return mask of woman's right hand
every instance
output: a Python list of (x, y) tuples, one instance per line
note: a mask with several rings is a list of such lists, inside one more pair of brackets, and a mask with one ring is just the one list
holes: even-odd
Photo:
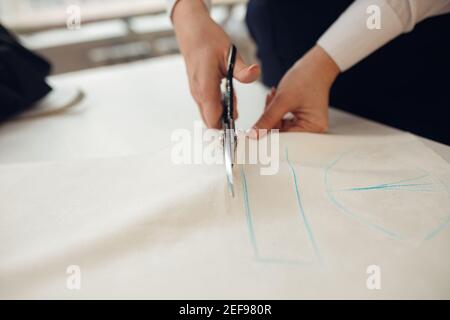
[[(181, 52), (185, 60), (191, 93), (199, 107), (202, 118), (208, 128), (219, 128), (223, 109), (221, 101), (220, 85), (227, 72), (227, 63), (229, 50), (231, 43), (230, 39), (223, 29), (210, 18), (207, 9), (202, 0), (179, 0), (174, 9), (172, 16), (174, 26)], [(257, 64), (247, 66), (238, 54), (234, 71), (234, 78), (243, 83), (251, 83), (258, 79), (261, 70)]]

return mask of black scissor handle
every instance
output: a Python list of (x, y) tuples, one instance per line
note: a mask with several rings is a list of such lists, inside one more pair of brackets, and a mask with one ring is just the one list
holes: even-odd
[(237, 51), (236, 47), (232, 43), (228, 56), (228, 62), (227, 73), (226, 78), (225, 91), (222, 96), (223, 112), (222, 118), (225, 123), (231, 124), (232, 122), (234, 110), (234, 96), (233, 79), (235, 63), (236, 59)]

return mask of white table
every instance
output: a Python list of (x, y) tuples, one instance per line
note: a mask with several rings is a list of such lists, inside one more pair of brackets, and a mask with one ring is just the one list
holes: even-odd
[[(346, 298), (449, 298), (448, 227), (439, 216), (441, 235), (419, 245), (405, 241), (395, 241), (342, 214), (327, 197), (323, 185), (324, 167), (344, 145), (357, 140), (361, 146), (397, 139), (413, 144), (409, 154), (434, 158), (436, 172), (449, 174), (447, 163), (426, 149), (413, 137), (403, 135), (397, 130), (331, 109), (329, 136), (301, 134), (288, 135), (292, 159), (302, 159), (296, 164), (301, 186), (300, 194), (327, 264), (323, 269), (253, 260), (243, 201), (244, 186), (237, 184), (237, 198), (232, 201), (227, 197), (223, 167), (194, 166), (184, 167), (173, 166), (164, 154), (172, 144), (170, 137), (174, 129), (183, 128), (192, 129), (194, 120), (199, 120), (198, 110), (190, 96), (182, 60), (178, 55), (159, 59), (56, 76), (50, 80), (57, 87), (78, 86), (88, 95), (82, 105), (65, 114), (43, 118), (11, 122), (0, 127), (0, 220), (0, 298)], [(268, 234), (261, 244), (270, 255), (277, 256), (279, 247), (272, 247), (272, 240), (284, 240), (283, 252), (288, 254), (301, 252), (317, 264), (308, 242), (308, 232), (298, 224), (298, 209), (290, 170), (285, 161), (280, 177), (262, 178), (248, 170), (251, 204), (259, 232)], [(238, 128), (249, 128), (262, 111), (266, 91), (260, 84), (237, 85), (240, 116)], [(445, 211), (449, 198), (442, 189), (435, 199), (423, 194), (417, 216), (407, 231), (415, 231), (430, 221), (433, 211)], [(383, 290), (369, 291), (366, 287), (366, 266), (373, 263), (382, 263)], [(66, 267), (71, 264), (80, 265), (83, 273), (83, 290), (75, 291), (66, 290)], [(422, 140), (449, 162), (450, 148), (427, 140)], [(393, 216), (404, 211), (402, 202), (390, 210), (381, 210), (381, 215), (391, 212)], [(395, 144), (384, 150), (384, 157), (397, 150)], [(390, 170), (388, 177), (392, 181), (403, 179), (394, 178), (398, 170)], [(289, 188), (283, 196), (275, 194), (281, 188)], [(414, 203), (407, 203), (408, 212), (414, 212)], [(257, 189), (258, 184), (274, 187), (274, 192), (265, 187)], [(339, 269), (330, 274), (331, 265), (338, 265)], [(287, 198), (285, 210), (277, 210)], [(323, 155), (314, 151), (322, 144)], [(433, 180), (421, 181), (429, 186)], [(441, 201), (434, 207), (434, 199)]]

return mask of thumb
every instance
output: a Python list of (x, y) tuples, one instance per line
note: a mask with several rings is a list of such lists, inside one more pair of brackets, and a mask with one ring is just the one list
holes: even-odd
[[(253, 128), (249, 133), (249, 137), (255, 139), (264, 135), (268, 132), (266, 130), (270, 130), (276, 127), (282, 120), (285, 114), (289, 111), (286, 105), (280, 100), (279, 96), (275, 96), (270, 104), (256, 123)], [(265, 131), (259, 131), (263, 130)]]
[(219, 80), (211, 80), (206, 82), (201, 90), (202, 93), (199, 102), (201, 114), (203, 119), (205, 123), (208, 128), (220, 128), (220, 120), (223, 110), (221, 99), (220, 84)]
[(255, 64), (253, 64), (249, 66), (244, 62), (239, 54), (237, 54), (235, 66), (234, 71), (234, 78), (238, 80), (239, 82), (244, 83), (250, 83), (255, 81), (259, 78), (260, 74), (260, 69), (259, 65)]

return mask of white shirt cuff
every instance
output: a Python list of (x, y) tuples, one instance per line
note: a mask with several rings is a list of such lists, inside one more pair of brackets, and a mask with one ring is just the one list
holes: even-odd
[[(345, 71), (372, 53), (403, 32), (403, 26), (397, 14), (387, 2), (383, 0), (357, 0), (338, 18), (320, 38), (317, 43), (321, 47), (328, 53), (339, 67), (341, 71)], [(373, 28), (371, 24), (373, 11), (368, 10), (372, 8), (379, 8), (380, 18), (380, 29)]]

